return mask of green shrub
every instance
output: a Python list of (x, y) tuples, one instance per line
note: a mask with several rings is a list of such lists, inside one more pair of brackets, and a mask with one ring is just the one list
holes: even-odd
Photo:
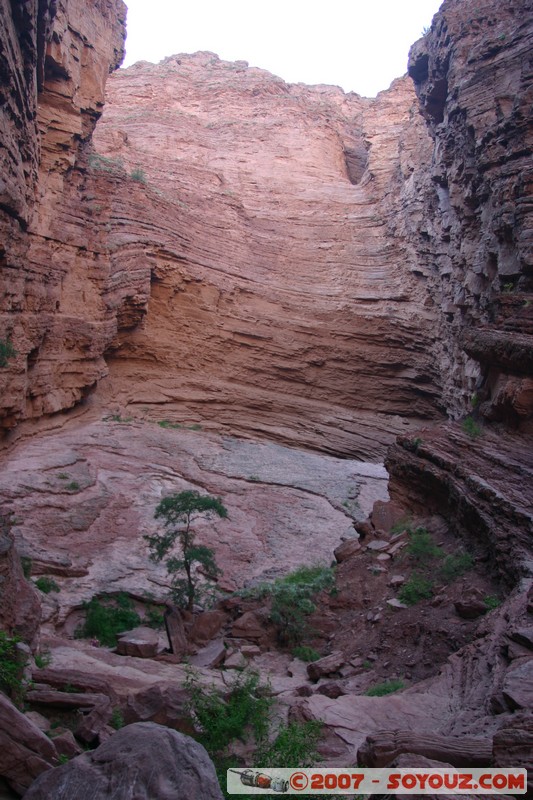
[(474, 439), (480, 437), (482, 434), (482, 430), (478, 423), (471, 417), (466, 417), (462, 422), (462, 429), (469, 437)]
[(404, 682), (400, 679), (393, 679), (393, 680), (378, 684), (377, 684), (370, 688), (365, 692), (366, 696), (384, 696), (395, 692), (403, 688), (404, 688)]
[(409, 517), (404, 517), (397, 521), (391, 528), (391, 534), (397, 534), (402, 532), (406, 530), (411, 533), (411, 522)]
[(38, 669), (44, 669), (49, 666), (52, 661), (52, 657), (49, 651), (43, 651), (42, 653), (38, 653), (34, 654), (34, 658), (35, 664)]
[(256, 743), (260, 743), (266, 738), (269, 724), (269, 714), (272, 704), (272, 699), (269, 695), (268, 687), (260, 685), (258, 673), (242, 672), (237, 675), (224, 695), (218, 688), (201, 685), (192, 671), (187, 677), (185, 687), (189, 693), (189, 710), (201, 731), (198, 739), (212, 757), (223, 755), (231, 741), (238, 740), (244, 741), (251, 732)]
[(409, 543), (406, 549), (406, 553), (416, 562), (420, 564), (426, 564), (434, 559), (443, 557), (443, 551), (433, 541), (431, 534), (424, 527), (419, 527), (413, 531), (409, 532)]
[(66, 485), (66, 489), (70, 491), (77, 491), (81, 488), (79, 482), (75, 481), (71, 481), (70, 483)]
[(447, 556), (446, 557), (439, 568), (438, 574), (441, 579), (446, 582), (451, 582), (464, 573), (473, 568), (473, 557), (468, 553), (463, 552)]
[(26, 556), (21, 556), (20, 561), (21, 559), (21, 564), (24, 576), (27, 579), (31, 577), (32, 569), (32, 563), (33, 563), (31, 558)]
[(148, 626), (155, 629), (162, 629), (165, 627), (164, 612), (160, 607), (154, 606), (149, 605), (146, 609), (145, 616), (143, 622)]
[(317, 660), (321, 658), (320, 653), (312, 647), (300, 645), (292, 649), (292, 655), (301, 660), (305, 662), (312, 662)]
[(60, 587), (54, 579), (47, 576), (43, 576), (38, 578), (35, 582), (35, 584), (40, 591), (46, 594), (53, 592), (60, 592)]
[(499, 607), (502, 601), (498, 597), (494, 596), (487, 596), (484, 598), (484, 602), (489, 611)]
[(255, 755), (255, 763), (261, 764), (262, 767), (272, 767), (289, 768), (295, 765), (299, 767), (310, 767), (319, 759), (316, 750), (323, 724), (319, 721), (314, 720), (303, 723), (292, 722), (286, 726), (282, 726), (273, 742), (260, 748)]
[(95, 597), (83, 606), (86, 611), (86, 620), (80, 631), (81, 636), (96, 639), (103, 645), (111, 647), (116, 646), (118, 634), (122, 632), (133, 628), (140, 624), (140, 617), (134, 610), (132, 601), (125, 593), (121, 593), (115, 597), (99, 598)]
[(202, 430), (202, 426), (197, 423), (189, 425), (185, 425), (178, 423), (173, 423), (168, 420), (162, 420), (157, 423), (161, 428), (167, 429), (178, 429), (196, 431)]
[(0, 689), (9, 695), (15, 704), (20, 705), (23, 698), (25, 689), (22, 678), (24, 664), (20, 662), (17, 644), (21, 641), (17, 636), (9, 637), (5, 631), (0, 631)]
[(270, 596), (271, 600), (270, 620), (276, 625), (279, 640), (282, 645), (298, 645), (309, 631), (306, 617), (315, 611), (316, 607), (312, 599), (321, 590), (331, 588), (334, 582), (334, 572), (331, 567), (317, 566), (304, 566), (269, 584), (262, 584), (247, 593), (257, 597)]
[(146, 184), (147, 180), (146, 179), (146, 175), (144, 171), (141, 167), (137, 166), (132, 170), (131, 174), (131, 178), (136, 181), (141, 183)]
[(417, 573), (413, 573), (411, 577), (401, 588), (398, 594), (399, 600), (403, 603), (410, 606), (414, 605), (421, 600), (431, 597), (433, 593), (433, 588), (432, 581)]
[(104, 417), (102, 421), (109, 421), (121, 423), (129, 423), (134, 419), (131, 417), (123, 417), (119, 414), (111, 414)]
[(88, 160), (89, 167), (96, 171), (112, 173), (121, 172), (123, 171), (123, 161), (119, 158), (111, 158), (95, 153), (91, 153)]
[(112, 713), (110, 720), (110, 725), (116, 730), (123, 728), (125, 723), (124, 718), (119, 707), (114, 707)]
[(57, 478), (63, 480), (68, 480), (70, 476), (69, 475), (68, 473), (62, 472), (60, 473), (58, 473)]
[(16, 357), (17, 353), (9, 337), (4, 339), (0, 338), (0, 367), (2, 368), (6, 367), (10, 358)]

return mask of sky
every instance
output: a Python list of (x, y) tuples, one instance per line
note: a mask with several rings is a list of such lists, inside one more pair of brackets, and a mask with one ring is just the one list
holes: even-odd
[(422, 34), (443, 0), (329, 0), (320, 3), (309, 0), (179, 0), (125, 0), (128, 7), (128, 33), (124, 67), (143, 59), (156, 63), (170, 55), (200, 51), (212, 51), (227, 61), (246, 60), (252, 66), (263, 68), (291, 83), (323, 83), (341, 86), (344, 90), (370, 97), (387, 88), (393, 79), (405, 74), (409, 48)]

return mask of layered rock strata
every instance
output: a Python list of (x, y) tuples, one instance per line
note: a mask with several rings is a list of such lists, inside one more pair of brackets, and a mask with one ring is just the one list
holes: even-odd
[[(151, 273), (151, 292), (145, 319), (136, 329), (118, 336), (116, 351), (108, 358), (111, 374), (109, 396), (131, 408), (165, 405), (174, 419), (203, 418), (212, 424), (366, 458), (375, 456), (408, 419), (438, 416), (440, 378), (433, 353), (435, 308), (426, 290), (426, 270), (409, 239), (422, 222), (422, 207), (416, 192), (429, 163), (430, 142), (422, 119), (416, 113), (410, 81), (401, 79), (374, 101), (332, 87), (291, 85), (261, 70), (222, 61), (209, 52), (171, 57), (156, 66), (141, 62), (110, 79), (106, 109), (95, 138), (96, 164), (105, 179), (111, 246), (119, 250), (126, 266), (142, 252)], [(132, 197), (123, 173), (136, 175), (143, 188)]]
[(77, 404), (107, 371), (102, 355), (117, 329), (117, 311), (124, 291), (118, 286), (105, 247), (91, 231), (91, 213), (84, 205), (80, 184), (83, 179), (76, 167), (80, 146), (90, 138), (103, 106), (106, 77), (122, 60), (125, 16), (123, 0), (41, 0), (24, 3), (3, 1), (1, 6), (0, 61), (2, 72), (1, 154), (2, 180), (0, 187), (0, 271), (2, 287), (0, 302), (0, 337), (3, 344), (9, 339), (16, 353), (1, 368), (0, 418), (3, 429), (13, 428), (19, 421), (48, 415)]
[(433, 196), (427, 195), (427, 248), (435, 268), (430, 291), (442, 310), (438, 326), (439, 361), (447, 371), (443, 388), (446, 404), (456, 415), (462, 413), (473, 395), (486, 417), (529, 428), (533, 409), (532, 356), (533, 246), (533, 212), (531, 207), (533, 130), (530, 119), (533, 90), (530, 55), (533, 44), (532, 10), (530, 0), (514, 0), (503, 5), (487, 0), (472, 5), (458, 0), (446, 0), (433, 22), (430, 32), (412, 47), (408, 72), (414, 81), (421, 109), (435, 142), (431, 174)]

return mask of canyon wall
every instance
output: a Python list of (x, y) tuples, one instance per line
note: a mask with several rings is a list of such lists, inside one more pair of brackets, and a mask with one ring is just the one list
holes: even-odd
[(0, 417), (3, 430), (77, 406), (98, 387), (98, 404), (126, 414), (202, 424), (364, 458), (380, 458), (395, 436), (426, 420), (462, 416), (474, 401), (484, 416), (527, 429), (532, 410), (530, 160), (531, 26), (528, 1), (518, 0), (501, 9), (488, 0), (476, 5), (448, 0), (410, 56), (410, 79), (401, 79), (372, 100), (331, 87), (291, 85), (242, 61), (230, 64), (209, 53), (170, 57), (157, 66), (142, 62), (109, 78), (107, 108), (91, 144), (91, 135), (102, 110), (107, 75), (121, 62), (125, 7), (117, 1), (8, 3), (3, 0), (2, 73), (14, 89), (3, 97), (3, 176), (0, 200), (2, 299), (2, 343), (9, 339), (17, 352), (0, 371), (2, 386)]
[[(93, 162), (102, 174), (104, 213), (109, 215), (111, 247), (121, 252), (125, 267), (142, 253), (151, 270), (151, 296), (143, 323), (119, 336), (116, 351), (109, 356), (109, 395), (130, 412), (141, 407), (178, 421), (198, 421), (345, 454), (374, 459), (408, 421), (441, 416), (440, 375), (435, 355), (435, 306), (426, 290), (428, 270), (411, 242), (424, 218), (418, 190), (429, 164), (432, 146), (409, 79), (400, 79), (373, 101), (331, 87), (292, 85), (242, 62), (230, 65), (209, 52), (171, 57), (156, 66), (142, 62), (111, 77), (105, 110), (96, 133)], [(123, 175), (136, 174), (140, 187), (133, 198)]]
[(443, 389), (446, 404), (452, 413), (460, 414), (475, 391), (474, 402), (486, 417), (526, 428), (533, 409), (532, 351), (533, 315), (533, 210), (531, 205), (533, 129), (530, 121), (533, 90), (531, 55), (533, 45), (532, 6), (527, 0), (516, 0), (503, 4), (487, 0), (473, 4), (457, 0), (445, 1), (428, 34), (411, 48), (409, 70), (435, 144), (431, 169), (433, 192), (427, 196), (428, 249), (436, 271), (430, 292), (442, 310), (439, 320), (440, 363), (447, 373)]
[(431, 289), (442, 310), (439, 320), (440, 363), (448, 366), (443, 388), (448, 407), (457, 414), (468, 405), (476, 420), (462, 428), (452, 424), (418, 432), (417, 437), (401, 436), (387, 454), (391, 496), (413, 512), (430, 510), (443, 514), (480, 554), (491, 571), (509, 587), (532, 578), (531, 543), (533, 535), (532, 507), (533, 317), (532, 256), (533, 207), (531, 203), (533, 131), (531, 122), (533, 29), (532, 4), (521, 0), (503, 5), (488, 1), (475, 4), (447, 0), (434, 20), (431, 31), (412, 47), (409, 69), (435, 146), (432, 165), (433, 201), (428, 193), (428, 244), (436, 269)]
[(120, 293), (105, 246), (91, 230), (91, 217), (83, 201), (83, 175), (77, 167), (81, 147), (89, 140), (103, 108), (105, 85), (109, 71), (116, 68), (122, 59), (126, 9), (121, 0), (34, 0), (27, 2), (1, 0), (0, 65), (2, 76), (2, 134), (0, 200), (0, 272), (3, 289), (0, 304), (0, 337), (3, 344), (10, 340), (15, 352), (0, 371), (0, 425), (8, 431), (23, 420), (39, 418), (74, 406), (92, 389), (107, 369), (102, 355), (116, 331)]
[[(437, 309), (426, 289), (430, 270), (419, 254), (418, 239), (424, 211), (421, 194), (433, 148), (409, 80), (401, 79), (374, 101), (330, 87), (291, 86), (263, 71), (221, 61), (212, 54), (172, 57), (157, 66), (141, 63), (110, 78), (107, 109), (93, 150), (89, 139), (101, 110), (107, 71), (120, 63), (124, 16), (122, 4), (95, 3), (88, 14), (72, 3), (55, 4), (33, 4), (33, 15), (18, 18), (15, 5), (2, 9), (19, 49), (3, 42), (5, 78), (18, 87), (18, 100), (6, 108), (7, 182), (2, 210), (2, 342), (9, 338), (17, 352), (2, 369), (1, 425), (6, 429), (77, 406), (99, 386), (102, 405), (154, 418), (196, 422), (366, 458), (380, 458), (395, 435), (421, 420), (441, 417), (444, 411), (435, 337)], [(12, 130), (21, 107), (26, 126)]]

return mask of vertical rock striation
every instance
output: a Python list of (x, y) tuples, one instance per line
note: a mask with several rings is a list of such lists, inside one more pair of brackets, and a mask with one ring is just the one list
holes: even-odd
[(463, 414), (474, 391), (485, 416), (525, 426), (533, 410), (532, 354), (533, 350), (533, 282), (533, 209), (531, 204), (533, 131), (531, 123), (533, 23), (530, 0), (513, 0), (504, 4), (483, 0), (474, 4), (446, 0), (433, 22), (430, 32), (412, 47), (408, 71), (414, 81), (421, 109), (435, 143), (431, 173), (433, 192), (427, 194), (427, 236), (436, 269), (431, 291), (442, 312), (438, 333), (441, 365), (445, 374), (444, 399), (452, 415)]
[(77, 168), (80, 148), (89, 139), (102, 109), (107, 75), (122, 60), (125, 16), (123, 0), (33, 0), (27, 3), (1, 1), (0, 65), (2, 70), (1, 149), (2, 180), (0, 184), (0, 271), (2, 286), (0, 302), (0, 338), (10, 338), (17, 353), (1, 371), (0, 415), (2, 428), (12, 428), (21, 420), (53, 413), (76, 404), (107, 371), (101, 354), (116, 331), (116, 314), (106, 306), (105, 293), (110, 284), (108, 259), (102, 258), (101, 245), (91, 231), (90, 216), (82, 198), (83, 173)]

